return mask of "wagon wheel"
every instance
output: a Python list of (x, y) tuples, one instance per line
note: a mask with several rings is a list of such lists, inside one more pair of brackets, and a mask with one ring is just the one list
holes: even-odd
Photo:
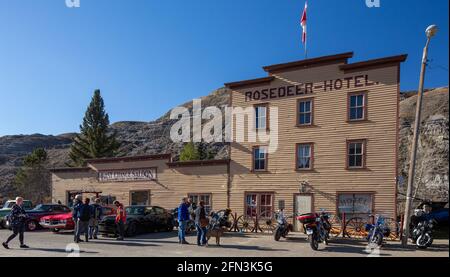
[(394, 241), (398, 239), (400, 235), (400, 225), (395, 219), (391, 218), (387, 218), (385, 221), (386, 226), (392, 231), (387, 239), (390, 240)]
[(237, 221), (237, 226), (239, 231), (242, 232), (246, 233), (253, 232), (255, 228), (256, 224), (254, 219), (250, 217), (246, 216), (240, 216)]
[(342, 220), (336, 215), (332, 215), (329, 220), (329, 221), (331, 225), (330, 236), (334, 237), (338, 237), (342, 232)]
[(234, 232), (238, 231), (236, 214), (231, 213), (229, 219), (229, 220), (231, 223), (230, 228), (227, 230), (230, 232)]
[(259, 231), (260, 230), (264, 233), (272, 234), (275, 231), (276, 227), (277, 224), (275, 219), (271, 218), (261, 218), (258, 223), (259, 227)]
[(353, 218), (352, 218), (348, 221), (347, 222), (345, 226), (345, 231), (346, 235), (350, 238), (363, 238), (367, 237), (368, 233), (365, 229), (366, 222), (363, 218), (357, 217)]

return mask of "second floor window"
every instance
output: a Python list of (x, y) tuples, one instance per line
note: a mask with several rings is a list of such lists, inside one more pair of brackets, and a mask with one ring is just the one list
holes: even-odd
[(312, 98), (307, 100), (300, 100), (298, 103), (298, 124), (299, 126), (303, 126), (312, 125), (313, 119), (313, 102)]
[(259, 106), (255, 106), (255, 128), (258, 130), (263, 130), (267, 129), (267, 118), (268, 120), (267, 113), (267, 106), (265, 105), (261, 105)]
[(255, 147), (253, 150), (253, 171), (266, 171), (267, 169), (267, 148), (265, 147)]
[(364, 93), (360, 93), (358, 94), (351, 94), (349, 97), (349, 121), (358, 121), (365, 120), (366, 118), (366, 94)]
[(297, 147), (297, 170), (311, 170), (313, 167), (312, 163), (313, 157), (313, 148), (312, 144), (298, 144)]
[(365, 167), (366, 151), (365, 141), (350, 141), (347, 146), (348, 150), (347, 159), (348, 159), (347, 163), (347, 167), (350, 169), (354, 169), (363, 168)]

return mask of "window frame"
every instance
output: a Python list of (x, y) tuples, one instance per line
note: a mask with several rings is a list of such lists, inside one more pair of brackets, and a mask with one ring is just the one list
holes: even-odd
[[(339, 218), (342, 214), (340, 212), (340, 203), (339, 203), (341, 195), (370, 195), (371, 197), (371, 203), (370, 210), (371, 208), (371, 213), (372, 215), (375, 211), (376, 192), (372, 191), (337, 191), (336, 194), (336, 214), (340, 215), (339, 216)], [(353, 215), (362, 215), (362, 213), (353, 213)]]
[(133, 192), (134, 193), (141, 193), (145, 192), (148, 193), (148, 204), (147, 202), (146, 206), (150, 206), (151, 204), (151, 199), (152, 193), (151, 195), (151, 190), (147, 190), (143, 189), (144, 190), (130, 190), (129, 193), (129, 201), (128, 201), (130, 206), (133, 206), (132, 199)]
[[(349, 170), (362, 170), (367, 169), (367, 139), (358, 139), (356, 140), (347, 140), (346, 145), (346, 156), (345, 154), (346, 162), (346, 169)], [(362, 166), (355, 167), (355, 166), (350, 167), (350, 155), (349, 151), (350, 147), (350, 144), (355, 144), (357, 143), (362, 144)]]
[[(193, 199), (194, 197), (198, 197), (198, 200), (199, 198), (201, 202), (201, 197), (204, 196), (209, 197), (209, 204), (205, 203), (205, 210), (206, 214), (209, 214), (213, 209), (213, 197), (212, 193), (188, 193), (187, 197), (191, 199), (192, 199), (192, 202), (194, 202)], [(199, 204), (199, 200), (197, 204), (197, 207)]]
[(261, 210), (261, 197), (264, 196), (269, 196), (270, 194), (271, 202), (271, 206), (265, 205), (262, 207), (270, 207), (270, 217), (263, 217), (266, 218), (273, 218), (275, 210), (275, 202), (276, 204), (275, 197), (275, 192), (245, 192), (244, 195), (244, 216), (254, 218), (255, 216), (247, 214), (249, 206), (247, 202), (247, 197), (252, 195), (256, 195), (256, 208), (255, 206), (256, 211), (256, 215), (259, 219), (262, 213)]
[[(257, 131), (262, 130), (270, 131), (269, 130), (269, 122), (270, 124), (269, 117), (269, 103), (259, 103), (261, 104), (257, 104), (253, 105), (254, 111), (255, 113), (253, 129)], [(265, 118), (266, 116), (265, 124), (266, 124), (265, 128), (257, 128), (258, 120), (257, 114), (256, 113), (256, 109), (263, 107), (266, 109), (266, 113)]]
[[(314, 143), (310, 142), (308, 143), (297, 143), (295, 149), (295, 154), (296, 152), (295, 159), (295, 170), (298, 171), (313, 171), (314, 169), (314, 149)], [(310, 148), (310, 167), (308, 168), (299, 168), (299, 148), (302, 146), (309, 146)]]
[[(356, 92), (349, 92), (347, 98), (347, 122), (350, 123), (361, 122), (368, 121), (368, 91), (360, 91)], [(351, 109), (352, 111), (351, 102), (351, 98), (354, 96), (360, 96), (362, 95), (364, 97), (363, 102), (363, 107), (362, 105), (363, 111), (363, 118), (359, 119), (351, 119)], [(360, 108), (360, 106), (356, 107), (354, 108)]]
[(252, 165), (251, 172), (256, 173), (261, 173), (268, 172), (268, 164), (269, 154), (267, 150), (266, 152), (265, 155), (265, 168), (263, 169), (256, 169), (255, 166), (256, 166), (255, 153), (256, 149), (262, 148), (266, 148), (266, 151), (268, 147), (269, 146), (263, 145), (259, 145), (257, 146), (253, 146), (252, 149), (252, 158), (251, 156), (252, 161)]
[[(297, 104), (296, 113), (297, 111), (296, 120), (296, 126), (299, 127), (309, 127), (314, 126), (314, 122), (315, 116), (314, 118), (315, 105), (315, 101), (314, 97), (310, 97), (308, 98), (303, 98), (297, 99), (297, 101), (296, 106)], [(301, 113), (300, 110), (300, 104), (303, 102), (310, 102), (311, 104), (311, 109), (309, 113)], [(306, 124), (301, 124), (300, 122), (300, 118), (301, 114), (310, 114), (310, 123)]]

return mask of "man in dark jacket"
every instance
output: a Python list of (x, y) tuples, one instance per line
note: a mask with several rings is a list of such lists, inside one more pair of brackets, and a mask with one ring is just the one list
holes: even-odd
[(91, 219), (92, 215), (92, 208), (89, 204), (91, 199), (87, 198), (86, 198), (84, 202), (85, 203), (80, 202), (78, 198), (78, 202), (74, 207), (73, 214), (74, 222), (76, 222), (75, 238), (75, 242), (78, 243), (83, 241), (79, 238), (83, 232), (85, 235), (85, 241), (88, 242), (89, 230), (88, 231), (89, 225), (89, 220)]
[(99, 223), (103, 215), (103, 209), (101, 205), (100, 204), (101, 202), (99, 198), (96, 198), (92, 207), (92, 216), (89, 222), (89, 239), (97, 239), (98, 237)]
[(26, 222), (27, 215), (24, 210), (22, 206), (23, 204), (23, 198), (21, 197), (17, 197), (16, 199), (16, 203), (12, 208), (11, 212), (9, 216), (9, 220), (13, 231), (13, 233), (7, 240), (7, 241), (2, 243), (3, 247), (7, 249), (9, 249), (8, 243), (14, 239), (18, 234), (19, 236), (20, 244), (20, 248), (29, 248), (28, 246), (24, 244), (25, 220)]
[(181, 203), (178, 209), (178, 218), (179, 226), (178, 231), (179, 243), (182, 244), (189, 244), (186, 240), (185, 238), (186, 226), (190, 218), (189, 207), (189, 199), (187, 198), (183, 198)]

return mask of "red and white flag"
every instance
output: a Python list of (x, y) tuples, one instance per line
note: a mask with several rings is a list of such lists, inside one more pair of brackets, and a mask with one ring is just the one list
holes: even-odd
[(307, 40), (307, 11), (308, 5), (306, 1), (303, 13), (301, 19), (301, 25), (303, 29), (302, 39), (302, 43), (306, 44)]
[(307, 55), (307, 11), (308, 5), (306, 0), (304, 10), (301, 19), (301, 26), (303, 30), (302, 37), (302, 43), (304, 44), (305, 50), (305, 58)]

